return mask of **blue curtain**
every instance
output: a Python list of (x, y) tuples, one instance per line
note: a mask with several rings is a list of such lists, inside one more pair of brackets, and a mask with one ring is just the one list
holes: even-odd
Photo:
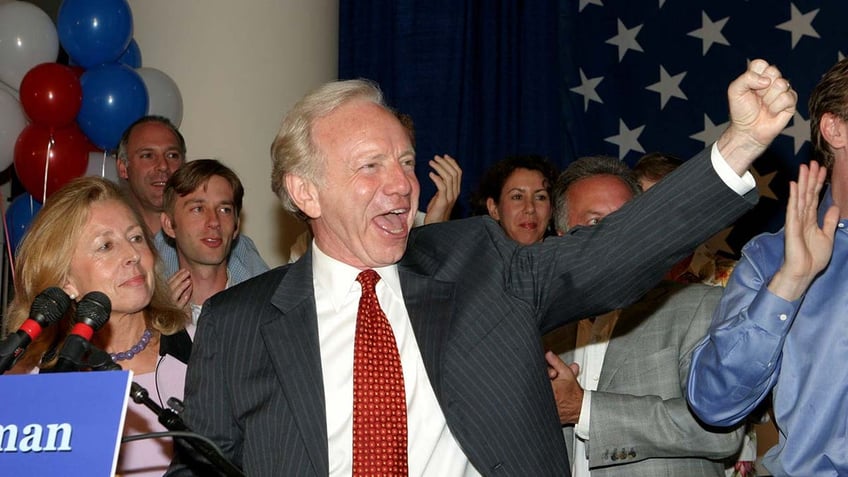
[(380, 84), (390, 105), (413, 118), (416, 131), (417, 173), (422, 185), (422, 209), (436, 190), (427, 177), (429, 170), (427, 163), (435, 154), (449, 154), (458, 160), (463, 169), (462, 195), (454, 212), (456, 217), (468, 214), (470, 194), (489, 165), (509, 154), (532, 153), (545, 155), (560, 165), (564, 163), (560, 99), (561, 76), (558, 51), (558, 2), (501, 0), (497, 1), (463, 0), (418, 2), (405, 0), (391, 1), (341, 0), (339, 34), (339, 79), (368, 78)]
[(427, 161), (433, 154), (448, 153), (459, 159), (464, 171), (460, 216), (468, 210), (468, 195), (488, 166), (509, 153), (536, 153), (549, 156), (561, 168), (580, 155), (610, 154), (631, 165), (645, 152), (660, 151), (688, 158), (715, 140), (728, 119), (726, 85), (746, 68), (746, 61), (759, 56), (777, 65), (799, 93), (798, 114), (754, 167), (762, 198), (759, 205), (722, 238), (719, 248), (735, 255), (753, 234), (782, 227), (789, 180), (796, 178), (798, 164), (809, 159), (809, 119), (806, 104), (813, 86), (831, 65), (848, 53), (847, 2), (811, 0), (543, 0), (481, 1), (467, 0), (420, 2), (401, 0), (389, 2), (340, 0), (340, 77), (366, 77), (381, 83), (392, 106), (413, 116), (418, 130), (419, 175), (425, 205), (434, 190), (427, 177)]

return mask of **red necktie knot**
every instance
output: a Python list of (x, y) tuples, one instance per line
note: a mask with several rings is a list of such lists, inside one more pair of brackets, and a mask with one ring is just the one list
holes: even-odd
[(356, 279), (362, 286), (363, 292), (368, 291), (375, 293), (376, 284), (381, 278), (377, 272), (372, 269), (368, 269), (359, 273)]

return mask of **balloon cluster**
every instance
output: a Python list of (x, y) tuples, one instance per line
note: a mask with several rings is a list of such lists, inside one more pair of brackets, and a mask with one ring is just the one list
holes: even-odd
[[(54, 192), (73, 178), (88, 174), (116, 179), (113, 159), (108, 161), (108, 153), (116, 149), (122, 133), (132, 122), (146, 114), (164, 115), (178, 126), (182, 119), (182, 98), (175, 82), (160, 70), (142, 66), (141, 50), (133, 37), (132, 14), (127, 0), (62, 0), (55, 25), (43, 10), (29, 2), (15, 1), (0, 4), (0, 171), (12, 166), (27, 193), (24, 199), (16, 198), (4, 219), (13, 239), (18, 229), (26, 227), (42, 203)], [(69, 56), (69, 65), (56, 64), (60, 43)]]

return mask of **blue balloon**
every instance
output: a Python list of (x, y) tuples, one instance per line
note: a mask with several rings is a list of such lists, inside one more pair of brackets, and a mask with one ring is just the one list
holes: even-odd
[(127, 0), (63, 0), (58, 13), (57, 28), (60, 43), (75, 63), (87, 69), (100, 64), (116, 61), (127, 49), (132, 38), (133, 28), (132, 13)]
[(16, 251), (19, 244), (33, 219), (43, 205), (38, 202), (28, 193), (24, 192), (16, 197), (11, 203), (7, 210), (6, 220), (9, 233), (10, 244), (13, 251)]
[(118, 58), (118, 62), (126, 65), (134, 69), (141, 67), (142, 63), (142, 57), (140, 49), (136, 41), (133, 39), (130, 43), (125, 52)]
[(83, 93), (82, 105), (77, 117), (78, 125), (90, 140), (101, 149), (108, 150), (115, 149), (124, 130), (136, 120), (146, 114), (148, 103), (148, 95), (143, 81), (136, 71), (126, 65), (115, 63), (111, 63), (94, 67), (85, 71), (80, 80)]

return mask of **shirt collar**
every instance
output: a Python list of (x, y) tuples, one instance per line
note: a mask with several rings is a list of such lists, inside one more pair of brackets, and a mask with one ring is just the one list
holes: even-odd
[[(312, 244), (313, 258), (312, 267), (316, 293), (320, 290), (321, 295), (330, 299), (334, 310), (339, 311), (342, 307), (349, 293), (360, 293), (361, 288), (356, 278), (362, 270), (335, 259), (322, 252), (313, 239)], [(377, 286), (384, 283), (395, 297), (402, 300), (402, 292), (396, 263), (386, 267), (373, 268), (382, 277)]]
[[(828, 185), (822, 198), (819, 206), (818, 213), (818, 218), (819, 224), (821, 224), (827, 211), (833, 203), (833, 200), (831, 186)], [(840, 211), (840, 214), (846, 213), (844, 211)]]
[[(825, 190), (818, 209), (818, 223), (820, 227), (823, 223), (824, 217), (827, 211), (834, 203), (832, 195), (832, 188), (829, 184)], [(843, 225), (848, 219), (848, 212), (840, 210), (840, 217), (838, 221), (837, 233), (848, 233), (848, 227), (844, 227)]]

